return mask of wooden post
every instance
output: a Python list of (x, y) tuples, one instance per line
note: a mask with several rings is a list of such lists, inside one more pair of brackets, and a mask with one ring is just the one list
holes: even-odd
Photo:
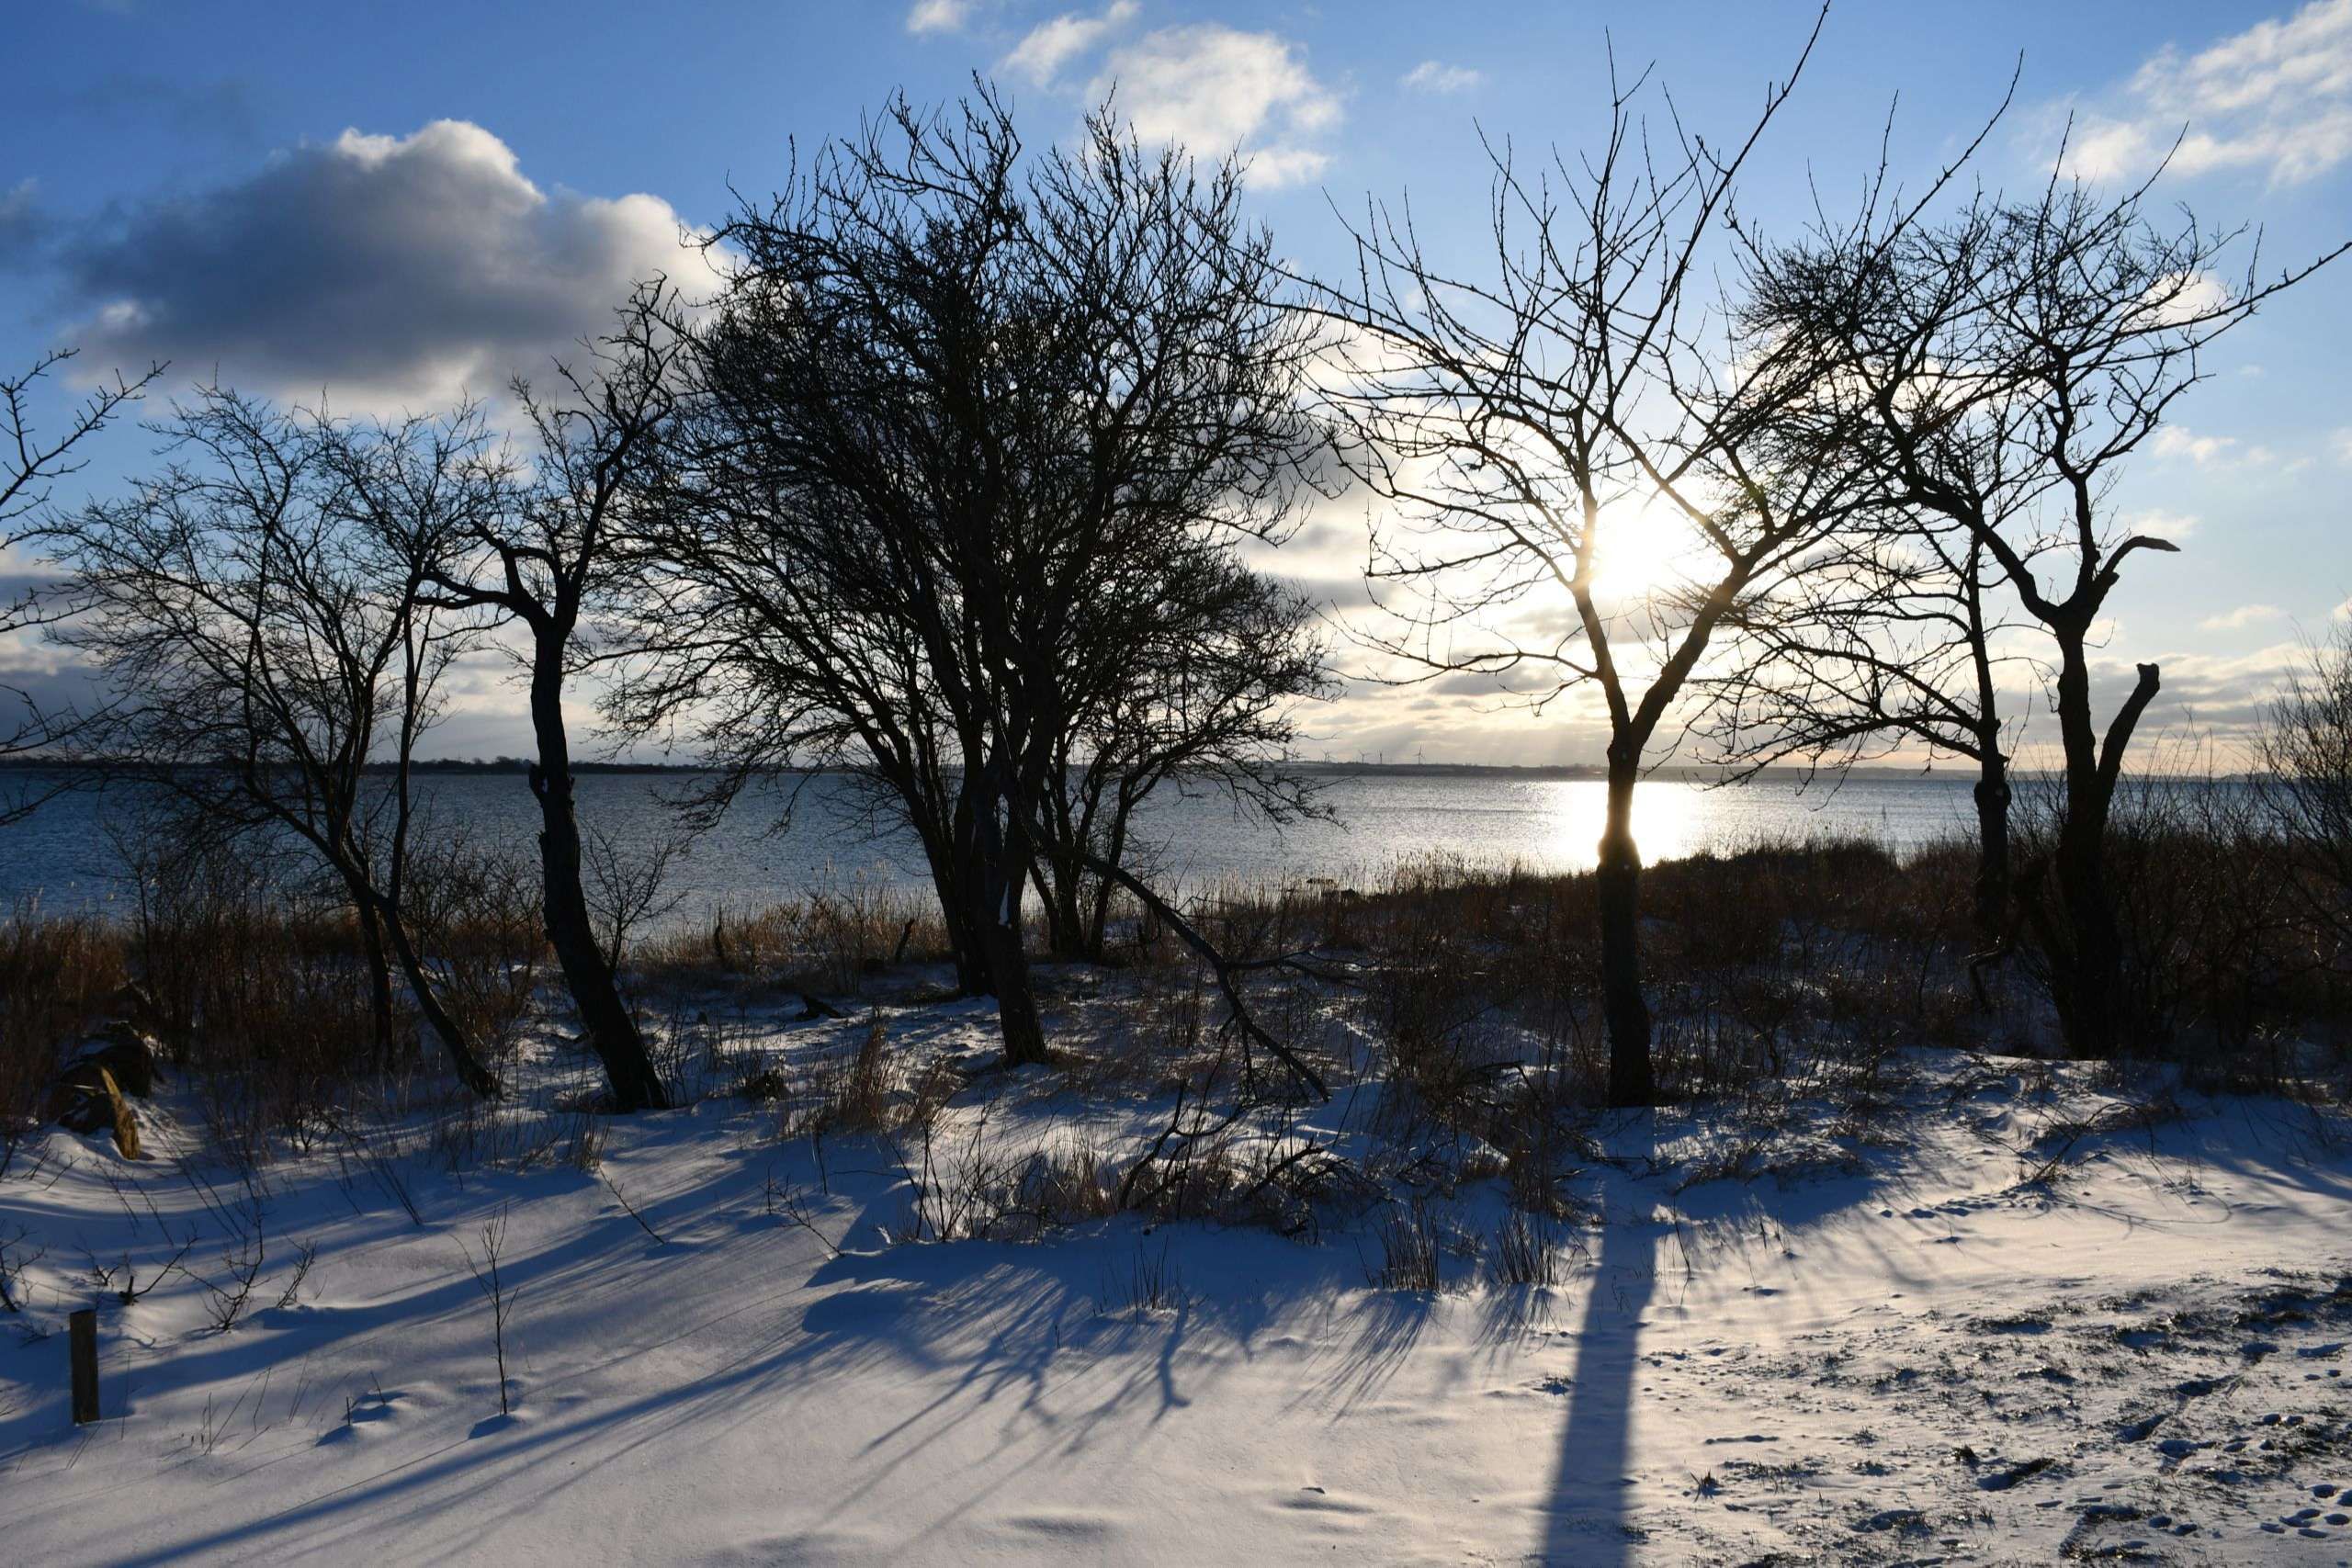
[(99, 1409), (96, 1333), (96, 1314), (95, 1309), (87, 1308), (73, 1312), (69, 1318), (69, 1329), (73, 1420), (77, 1426), (99, 1420)]

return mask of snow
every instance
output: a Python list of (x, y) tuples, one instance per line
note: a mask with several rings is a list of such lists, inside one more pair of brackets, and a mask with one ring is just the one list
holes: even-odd
[[(607, 1123), (594, 1166), (567, 1158), (582, 1120), (558, 1109), (580, 1066), (544, 1043), (532, 1086), (467, 1155), (412, 1106), (405, 1147), (323, 1137), (242, 1178), (209, 1153), (194, 1093), (181, 1083), (142, 1110), (155, 1159), (126, 1165), (106, 1139), (49, 1133), (0, 1186), (0, 1236), (28, 1303), (0, 1337), (0, 1540), (11, 1562), (2042, 1562), (2060, 1554), (2188, 1562), (2342, 1562), (2352, 1554), (2352, 1148), (2334, 1114), (2293, 1102), (2107, 1087), (2089, 1070), (1921, 1052), (1876, 1138), (1856, 1139), (1829, 1106), (1793, 1108), (1760, 1129), (1732, 1111), (1623, 1113), (1593, 1121), (1573, 1190), (1601, 1223), (1559, 1230), (1566, 1271), (1556, 1287), (1497, 1285), (1476, 1255), (1507, 1213), (1497, 1180), (1428, 1198), (1447, 1246), (1437, 1293), (1375, 1289), (1377, 1213), (1334, 1219), (1309, 1237), (1116, 1216), (1014, 1241), (904, 1242), (906, 1170), (871, 1141), (777, 1142), (775, 1110), (715, 1095), (684, 1111)], [(1029, 1072), (973, 1072), (941, 1131), (1017, 1151), (1061, 1134), (1080, 1111), (1116, 1148), (1132, 1149), (1166, 1106)], [(91, 1260), (147, 1282), (192, 1234), (183, 1268), (132, 1304), (101, 1303), (102, 1423), (69, 1424), (64, 1314), (98, 1297)], [(986, 1009), (962, 1003), (892, 1010), (901, 1048), (979, 1065), (994, 1049)], [(719, 1055), (768, 1050), (787, 1065), (848, 1046), (865, 1021), (791, 1023), (783, 1009), (741, 1017)], [(503, 1214), (512, 1415), (501, 1417), (490, 1307), (467, 1260)], [(225, 1333), (211, 1319), (255, 1233), (265, 1251), (248, 1312)], [(1320, 1114), (1327, 1130), (1360, 1138), (1367, 1100), (1343, 1095)]]

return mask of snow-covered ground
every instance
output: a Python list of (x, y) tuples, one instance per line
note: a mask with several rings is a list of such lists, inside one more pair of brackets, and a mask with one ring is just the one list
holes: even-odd
[[(107, 1140), (49, 1133), (0, 1186), (0, 1238), (25, 1308), (0, 1327), (0, 1558), (11, 1562), (2048, 1562), (2054, 1558), (2338, 1563), (2352, 1559), (2351, 1147), (2332, 1118), (2290, 1101), (2181, 1098), (2186, 1115), (2147, 1118), (2079, 1069), (1926, 1055), (1872, 1140), (1844, 1139), (1833, 1108), (1797, 1107), (1760, 1134), (1732, 1114), (1623, 1113), (1594, 1122), (1571, 1189), (1602, 1223), (1563, 1230), (1559, 1285), (1498, 1286), (1482, 1258), (1507, 1211), (1493, 1179), (1430, 1199), (1448, 1287), (1435, 1293), (1376, 1289), (1378, 1210), (1293, 1241), (1259, 1229), (1094, 1219), (1026, 1241), (901, 1242), (907, 1174), (874, 1144), (775, 1139), (776, 1111), (726, 1097), (605, 1127), (600, 1158), (575, 1157), (579, 1121), (547, 1108), (559, 1073), (545, 1047), (547, 1081), (514, 1109), (510, 1147), (547, 1144), (531, 1164), (325, 1135), (243, 1179), (209, 1155), (185, 1085), (143, 1110), (154, 1159), (125, 1165)], [(976, 1072), (941, 1124), (1012, 1150), (1057, 1135), (1079, 1102), (1054, 1072)], [(891, 1016), (899, 1049), (985, 1064), (995, 1049), (986, 1010), (948, 1003)], [(68, 1421), (66, 1312), (100, 1297), (104, 1421), (78, 1430)], [(775, 1016), (732, 1041), (796, 1058), (847, 1046), (866, 1026)], [(511, 1416), (501, 1416), (482, 1228), (503, 1214)], [(1092, 1111), (1102, 1138), (1129, 1152), (1164, 1105), (1107, 1096)], [(252, 1295), (233, 1328), (213, 1325), (248, 1270)], [(1363, 1097), (1340, 1095), (1324, 1122), (1363, 1113)]]

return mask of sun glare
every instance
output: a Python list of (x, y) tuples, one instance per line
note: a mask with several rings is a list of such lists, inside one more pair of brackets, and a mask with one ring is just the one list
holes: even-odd
[(1687, 570), (1694, 541), (1686, 523), (1659, 508), (1648, 508), (1600, 519), (1593, 584), (1602, 598), (1623, 602), (1647, 598), (1675, 581)]

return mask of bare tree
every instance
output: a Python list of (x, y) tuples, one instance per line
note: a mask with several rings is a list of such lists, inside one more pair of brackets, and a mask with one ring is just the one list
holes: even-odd
[[(54, 350), (42, 355), (25, 371), (0, 378), (0, 574), (9, 570), (11, 556), (28, 556), (40, 544), (55, 482), (80, 470), (87, 460), (76, 451), (128, 405), (138, 400), (164, 367), (158, 364), (133, 378), (119, 374), (86, 395), (55, 433), (44, 435), (32, 410), (41, 383), (52, 370), (74, 358), (74, 350)], [(0, 759), (62, 743), (74, 733), (75, 715), (66, 711), (44, 710), (28, 691), (0, 684), (0, 704), (15, 708), (0, 729)], [(56, 598), (40, 582), (0, 592), (0, 638), (36, 626), (48, 619)], [(19, 820), (71, 783), (63, 777), (0, 798), (0, 828)]]
[(1157, 791), (1222, 794), (1239, 811), (1276, 824), (1321, 812), (1309, 780), (1282, 765), (1295, 735), (1295, 704), (1327, 692), (1328, 649), (1315, 628), (1317, 608), (1297, 592), (1230, 558), (1219, 540), (1175, 537), (1149, 572), (1124, 574), (1118, 586), (1148, 586), (1151, 601), (1128, 604), (1097, 597), (1090, 623), (1104, 634), (1095, 653), (1054, 672), (1080, 689), (1069, 707), (1079, 716), (1057, 736), (1041, 807), (1040, 887), (1053, 951), (1061, 956), (1102, 962), (1114, 881), (1089, 870), (1091, 860), (1134, 864), (1137, 810)]
[[(360, 430), (208, 389), (160, 429), (173, 460), (125, 499), (95, 502), (56, 525), (53, 540), (74, 576), (60, 638), (91, 657), (111, 693), (95, 743), (225, 829), (287, 834), (314, 852), (347, 894), (369, 966), (379, 1059), (394, 1046), (388, 946), (418, 1007), (469, 1089), (491, 1095), (499, 1088), (441, 1000), (404, 917), (402, 897), (415, 806), (410, 771), (418, 741), (435, 718), (437, 683), (469, 630), (434, 611), (419, 593), (445, 532), (475, 503), (466, 476), (481, 435), (471, 420)], [(349, 472), (361, 462), (433, 477), (406, 496), (398, 528), (361, 527)]]
[(2310, 647), (2303, 666), (2275, 700), (2257, 746), (2262, 771), (2257, 787), (2273, 826), (2302, 865), (2295, 882), (2333, 949), (2324, 958), (2338, 966), (2352, 961), (2352, 621), (2338, 620), (2329, 640)]
[[(514, 389), (535, 440), (523, 474), (503, 461), (479, 478), (485, 504), (465, 507), (453, 526), (432, 536), (440, 551), (424, 569), (426, 598), (435, 607), (465, 612), (487, 611), (523, 628), (529, 715), (537, 753), (527, 778), (540, 811), (544, 923), (590, 1044), (602, 1062), (616, 1111), (667, 1108), (672, 1102), (615, 979), (615, 962), (599, 942), (582, 878), (582, 847), (563, 704), (568, 680), (582, 657), (582, 616), (613, 579), (619, 543), (632, 528), (624, 514), (646, 497), (674, 399), (672, 374), (681, 341), (662, 327), (673, 299), (664, 286), (642, 288), (616, 334), (594, 346), (593, 367), (582, 373), (559, 366), (560, 395), (550, 401), (519, 380)], [(394, 446), (408, 462), (388, 466), (381, 452), (354, 451), (345, 477), (376, 528), (399, 539), (437, 477), (423, 468), (447, 456), (432, 448)]]
[[(650, 545), (646, 662), (615, 690), (614, 713), (642, 729), (695, 710), (703, 746), (735, 782), (797, 763), (835, 762), (865, 783), (876, 809), (910, 828), (924, 849), (967, 990), (997, 996), (1009, 1061), (1045, 1055), (1020, 929), (1024, 885), (1057, 837), (1049, 807), (1068, 762), (1119, 730), (1117, 707), (1149, 699), (1131, 654), (1174, 605), (1197, 638), (1199, 606), (1278, 604), (1261, 585), (1224, 598), (1197, 589), (1234, 541), (1281, 534), (1315, 430), (1295, 394), (1305, 334), (1269, 300), (1270, 242), (1241, 228), (1235, 165), (1199, 175), (1179, 151), (1151, 156), (1102, 112), (1079, 149), (1025, 162), (1007, 112), (986, 88), (955, 113), (925, 116), (899, 100), (858, 138), (829, 148), (808, 179), (765, 206), (748, 207), (723, 233), (741, 259), (710, 321), (695, 329), (695, 391), (677, 500)], [(1301, 621), (1261, 617), (1214, 631), (1297, 637)], [(1261, 668), (1294, 682), (1291, 642)], [(1159, 701), (1160, 720), (1197, 710)]]
[(1982, 964), (1997, 956), (2009, 931), (2011, 767), (2018, 722), (2004, 707), (2003, 668), (2023, 659), (2004, 637), (2003, 608), (1979, 544), (1932, 517), (1899, 508), (1884, 519), (1850, 527), (1807, 557), (1766, 600), (1738, 617), (1729, 658), (1705, 678), (1716, 699), (1706, 728), (1714, 758), (1736, 780), (1791, 759), (1834, 773), (1900, 753), (1961, 758), (1972, 764), (1979, 847), (1973, 904)]
[[(1491, 253), (1482, 281), (1466, 278), (1427, 256), (1407, 213), (1374, 206), (1357, 231), (1357, 279), (1314, 290), (1343, 367), (1333, 396), (1350, 428), (1349, 464), (1393, 513), (1373, 542), (1372, 582), (1411, 589), (1384, 601), (1405, 629), (1373, 641), (1415, 677), (1485, 671), (1538, 707), (1579, 688), (1597, 692), (1606, 722), (1607, 817), (1598, 853), (1602, 988), (1611, 1104), (1648, 1104), (1656, 1096), (1639, 954), (1639, 854), (1631, 829), (1635, 787), (1713, 639), (1875, 497), (1850, 449), (1851, 404), (1823, 394), (1836, 369), (1813, 341), (1754, 330), (1736, 299), (1711, 304), (1699, 283), (1713, 262), (1740, 256), (1732, 205), (1736, 179), (1812, 51), (1810, 38), (1787, 82), (1771, 88), (1743, 138), (1720, 147), (1670, 120), (1670, 134), (1654, 143), (1634, 107), (1643, 82), (1613, 93), (1607, 141), (1597, 153), (1531, 173), (1492, 143)], [(1612, 588), (1607, 570), (1622, 539), (1646, 532), (1680, 558), (1672, 582)]]
[(2064, 806), (2050, 864), (2054, 894), (2025, 904), (2051, 967), (2053, 997), (2069, 1045), (2086, 1055), (2112, 1055), (2123, 1025), (2122, 950), (2103, 868), (2107, 827), (2125, 757), (2139, 721), (2160, 688), (2158, 666), (2138, 664), (2134, 684), (2100, 725), (2092, 690), (2092, 656), (2125, 563), (2139, 551), (2175, 552), (2172, 539), (2120, 528), (2110, 496), (2124, 462), (2160, 430), (2179, 398), (2203, 378), (2200, 351), (2267, 299), (2343, 253), (2341, 249), (2264, 282), (2252, 257), (2234, 284), (2221, 274), (2239, 235), (2204, 230), (2191, 214), (2166, 227), (2146, 216), (2146, 184), (2111, 198), (2054, 177), (2035, 198), (1978, 197), (1955, 218), (1931, 225), (1865, 221), (1780, 251), (1758, 251), (1756, 321), (1834, 359), (1862, 418), (1854, 443), (1883, 477), (1884, 500), (1958, 536), (1973, 573), (1980, 562), (2041, 638), (2062, 755)]

